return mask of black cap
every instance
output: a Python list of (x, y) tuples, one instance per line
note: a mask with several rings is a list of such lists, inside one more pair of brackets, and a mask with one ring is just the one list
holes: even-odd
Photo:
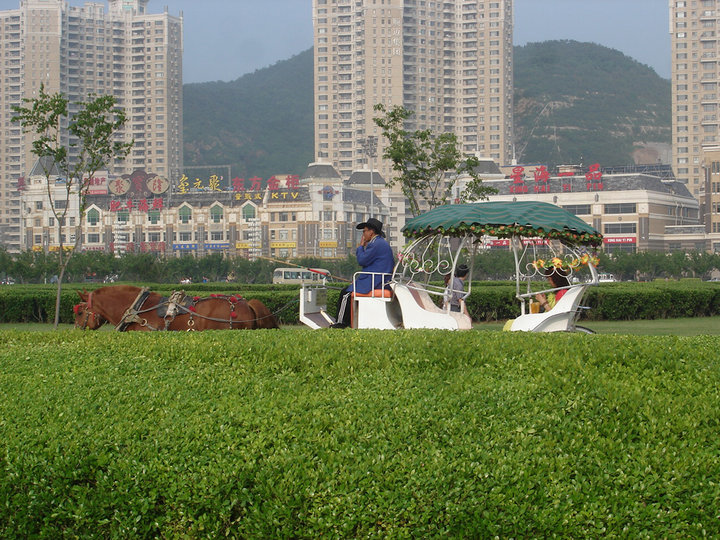
[(383, 225), (380, 221), (374, 218), (370, 218), (365, 222), (361, 223), (356, 226), (357, 229), (361, 230), (367, 227), (375, 231), (379, 235), (384, 236), (382, 229)]

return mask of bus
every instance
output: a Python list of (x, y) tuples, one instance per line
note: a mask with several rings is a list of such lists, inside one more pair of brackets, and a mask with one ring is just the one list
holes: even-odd
[(302, 284), (325, 283), (325, 280), (331, 276), (329, 270), (318, 268), (276, 268), (273, 273), (273, 284)]

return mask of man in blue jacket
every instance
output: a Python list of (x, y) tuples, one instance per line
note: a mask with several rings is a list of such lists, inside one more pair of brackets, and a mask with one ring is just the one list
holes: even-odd
[[(385, 275), (360, 275), (356, 280), (356, 289), (358, 293), (366, 294), (377, 288), (382, 288), (383, 282), (387, 284), (392, 274), (395, 262), (391, 247), (386, 240), (382, 231), (382, 223), (373, 217), (366, 222), (358, 224), (355, 228), (363, 230), (361, 241), (356, 250), (356, 258), (361, 267), (363, 272), (379, 273)], [(338, 311), (337, 322), (330, 328), (346, 328), (351, 325), (350, 316), (350, 304), (354, 290), (352, 284), (342, 290), (338, 303)]]

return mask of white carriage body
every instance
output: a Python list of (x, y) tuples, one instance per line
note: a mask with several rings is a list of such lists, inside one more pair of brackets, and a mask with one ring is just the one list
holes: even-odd
[[(540, 332), (575, 331), (582, 300), (589, 286), (599, 283), (595, 257), (580, 244), (597, 245), (603, 237), (576, 217), (550, 203), (524, 202), (520, 203), (479, 203), (439, 207), (415, 219), (422, 222), (411, 233), (416, 237), (402, 250), (392, 276), (384, 275), (381, 288), (366, 295), (352, 295), (352, 328), (365, 329), (429, 328), (433, 329), (466, 330), (472, 328), (472, 320), (462, 299), (460, 312), (452, 311), (449, 300), (454, 292), (469, 295), (472, 281), (468, 279), (468, 291), (455, 291), (450, 289), (456, 270), (462, 261), (468, 261), (471, 266), (478, 251), (488, 249), (487, 240), (497, 232), (509, 241), (515, 260), (516, 297), (520, 304), (520, 315), (506, 324), (507, 330)], [(301, 292), (300, 321), (312, 328), (329, 327), (334, 321), (326, 311), (326, 292), (324, 288), (304, 286)], [(538, 294), (558, 293), (562, 289), (566, 290), (552, 308), (545, 313), (532, 313), (531, 303)], [(545, 280), (555, 273), (561, 274), (567, 281), (567, 286), (552, 288), (543, 287)], [(586, 267), (589, 272), (589, 279), (582, 280), (575, 274)], [(430, 281), (442, 277), (448, 285), (441, 287)], [(485, 219), (498, 219), (499, 214), (505, 221), (481, 221)], [(572, 224), (562, 228), (563, 219)]]

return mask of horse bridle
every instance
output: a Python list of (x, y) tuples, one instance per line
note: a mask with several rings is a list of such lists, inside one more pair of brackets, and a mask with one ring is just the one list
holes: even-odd
[[(81, 324), (75, 324), (76, 327), (84, 330), (87, 329), (89, 323), (91, 315), (93, 318), (93, 324), (101, 325), (102, 317), (96, 313), (90, 310), (89, 306), (89, 302), (85, 302), (85, 307), (82, 309), (85, 315), (84, 319)], [(80, 303), (75, 306), (76, 314), (79, 310), (82, 303)]]

